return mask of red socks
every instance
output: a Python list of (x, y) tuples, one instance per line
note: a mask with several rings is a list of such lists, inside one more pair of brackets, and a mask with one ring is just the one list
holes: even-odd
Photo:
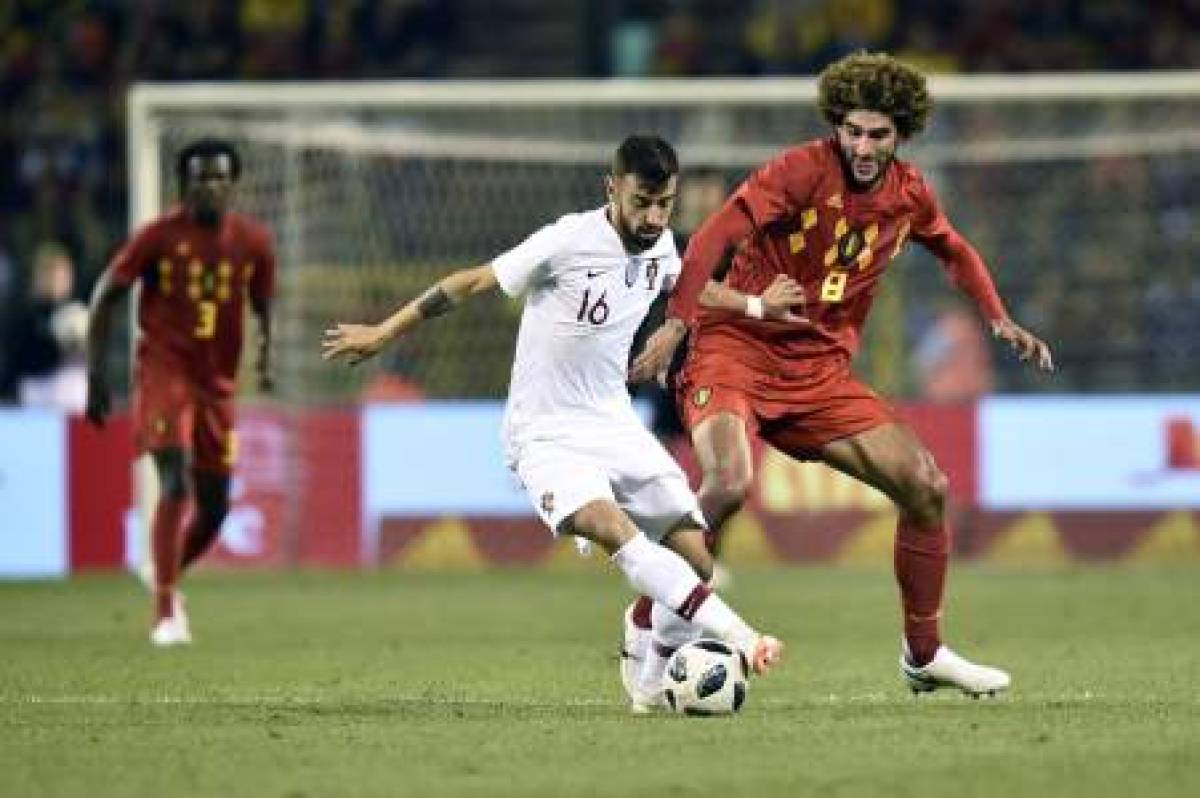
[(151, 550), (155, 573), (156, 618), (161, 619), (173, 616), (173, 592), (178, 579), (180, 563), (179, 544), (182, 524), (188, 503), (187, 499), (174, 499), (160, 496), (154, 513), (151, 532)]
[(894, 568), (901, 595), (904, 618), (904, 635), (908, 645), (912, 664), (919, 667), (929, 663), (940, 645), (939, 623), (941, 615), (941, 604), (950, 546), (950, 536), (945, 526), (923, 527), (902, 515), (898, 522), (894, 553)]
[(631, 619), (634, 625), (640, 629), (651, 629), (652, 625), (651, 617), (653, 602), (648, 596), (642, 595), (635, 601), (631, 615)]
[(712, 589), (702, 582), (698, 582), (695, 587), (689, 594), (682, 604), (678, 608), (674, 608), (676, 613), (685, 620), (692, 621), (700, 607), (709, 597), (712, 593)]
[[(672, 609), (685, 620), (691, 621), (700, 606), (712, 593), (711, 587), (699, 582), (696, 587), (691, 591), (681, 606)], [(637, 628), (646, 630), (651, 629), (652, 625), (651, 617), (653, 602), (649, 597), (642, 595), (635, 601), (631, 614), (631, 620)]]

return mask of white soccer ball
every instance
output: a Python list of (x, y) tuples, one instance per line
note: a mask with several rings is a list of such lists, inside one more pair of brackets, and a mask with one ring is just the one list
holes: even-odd
[(743, 706), (748, 690), (748, 667), (745, 657), (725, 642), (713, 639), (701, 639), (682, 646), (669, 658), (663, 680), (663, 685), (668, 705), (677, 712), (692, 715), (718, 715), (738, 712)]

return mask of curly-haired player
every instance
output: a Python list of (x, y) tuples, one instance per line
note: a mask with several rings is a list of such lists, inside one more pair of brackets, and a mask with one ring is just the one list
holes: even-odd
[[(939, 625), (950, 542), (945, 520), (946, 479), (923, 444), (884, 401), (850, 372), (865, 320), (888, 264), (911, 238), (937, 256), (956, 285), (973, 299), (995, 336), (1043, 371), (1053, 370), (1049, 346), (1010, 319), (981, 257), (944, 216), (935, 194), (916, 167), (895, 158), (898, 144), (924, 130), (932, 105), (923, 75), (889, 55), (858, 52), (829, 65), (819, 77), (819, 108), (833, 135), (788, 149), (752, 174), (692, 237), (665, 322), (631, 369), (634, 380), (660, 373), (689, 326), (693, 334), (690, 354), (680, 376), (678, 399), (703, 471), (700, 504), (715, 529), (743, 503), (752, 479), (749, 434), (756, 433), (778, 450), (802, 460), (819, 460), (886, 493), (900, 508), (893, 560), (903, 606), (902, 674), (914, 692), (950, 686), (972, 695), (993, 694), (1009, 687), (1008, 673), (969, 662), (941, 644)], [(740, 244), (725, 287), (743, 294), (744, 314), (716, 309), (701, 292), (719, 259), (732, 246)], [(787, 318), (764, 312), (763, 291), (782, 278), (794, 281), (803, 295)]]

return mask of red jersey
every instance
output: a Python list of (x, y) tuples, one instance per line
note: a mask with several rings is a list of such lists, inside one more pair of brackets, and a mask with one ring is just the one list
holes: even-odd
[(130, 239), (109, 264), (110, 279), (125, 285), (141, 280), (138, 322), (141, 335), (137, 347), (137, 368), (144, 370), (164, 369), (185, 375), (196, 389), (220, 395), (233, 395), (243, 339), (244, 304), (247, 299), (266, 300), (274, 294), (275, 258), (269, 231), (255, 220), (235, 213), (225, 213), (216, 228), (198, 223), (186, 208), (176, 208), (150, 222)]
[[(667, 313), (694, 324), (699, 346), (723, 342), (748, 344), (784, 360), (835, 353), (849, 359), (858, 348), (861, 331), (886, 267), (911, 237), (938, 257), (957, 284), (971, 295), (989, 320), (1007, 316), (981, 258), (943, 215), (935, 195), (918, 170), (906, 162), (894, 159), (877, 189), (862, 194), (850, 190), (834, 138), (829, 138), (794, 147), (767, 163), (742, 184), (723, 209), (695, 234), (685, 256), (683, 272)], [(697, 309), (697, 297), (727, 245), (743, 237), (725, 283), (745, 294), (760, 295), (778, 274), (788, 274), (804, 288), (806, 303), (793, 309), (808, 322), (759, 320), (726, 311)]]

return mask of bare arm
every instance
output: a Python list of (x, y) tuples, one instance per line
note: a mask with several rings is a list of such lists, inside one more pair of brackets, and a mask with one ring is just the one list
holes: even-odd
[(938, 257), (954, 285), (973, 300), (988, 323), (992, 335), (1009, 346), (1023, 362), (1031, 363), (1041, 371), (1052, 372), (1054, 368), (1052, 353), (1047, 343), (1011, 319), (1008, 315), (985, 263), (973, 246), (942, 217), (933, 234), (924, 236), (920, 241)]
[(801, 318), (791, 313), (791, 308), (804, 302), (803, 288), (787, 275), (779, 274), (761, 295), (755, 296), (739, 292), (722, 283), (710, 279), (699, 295), (699, 304), (704, 308), (725, 310), (744, 314), (751, 317), (778, 320), (797, 320)]
[(391, 340), (409, 332), (426, 320), (447, 313), (465, 298), (492, 290), (498, 285), (495, 273), (490, 264), (454, 272), (437, 282), (418, 297), (408, 302), (389, 317), (377, 325), (338, 324), (333, 328), (326, 330), (322, 348), (322, 357), (327, 360), (346, 359), (352, 366), (375, 355)]
[(710, 279), (701, 291), (698, 300), (700, 306), (708, 309), (725, 310), (735, 312), (746, 312), (749, 301), (749, 296), (736, 291), (717, 281)]
[[(783, 321), (802, 321), (802, 317), (794, 314), (790, 308), (804, 303), (804, 289), (788, 275), (779, 274), (761, 295), (755, 296), (744, 294), (710, 278), (698, 296), (699, 304), (705, 308), (726, 310), (756, 318)], [(665, 370), (687, 330), (681, 319), (668, 317), (662, 326), (651, 335), (641, 353), (633, 360), (628, 377), (630, 382), (637, 383), (656, 378)]]
[(91, 296), (86, 336), (86, 351), (88, 384), (85, 414), (88, 421), (98, 427), (103, 426), (111, 408), (111, 392), (106, 373), (108, 358), (108, 346), (111, 335), (112, 319), (116, 308), (129, 291), (130, 286), (112, 280), (107, 270), (99, 279)]

